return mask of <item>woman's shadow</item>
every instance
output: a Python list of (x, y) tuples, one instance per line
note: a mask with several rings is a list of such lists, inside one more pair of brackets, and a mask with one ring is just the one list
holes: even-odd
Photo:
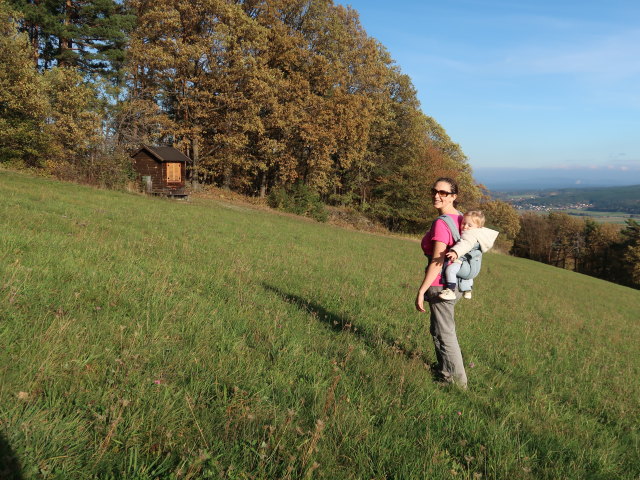
[(23, 478), (19, 461), (11, 447), (3, 435), (0, 432), (0, 479), (5, 480), (22, 480)]
[(417, 352), (406, 350), (394, 339), (386, 336), (377, 336), (368, 331), (360, 326), (355, 325), (354, 321), (346, 316), (342, 316), (328, 310), (323, 306), (297, 295), (283, 291), (275, 286), (264, 283), (262, 285), (265, 290), (277, 294), (281, 299), (290, 304), (294, 305), (300, 309), (309, 313), (317, 320), (322, 323), (335, 332), (342, 332), (349, 333), (358, 338), (371, 348), (374, 349), (381, 345), (384, 345), (396, 354), (401, 354), (412, 360), (418, 360), (429, 366), (428, 360), (421, 352)]

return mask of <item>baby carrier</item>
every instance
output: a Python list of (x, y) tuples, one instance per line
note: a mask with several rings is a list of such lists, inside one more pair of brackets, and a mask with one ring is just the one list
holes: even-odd
[[(457, 275), (458, 281), (458, 289), (462, 292), (471, 290), (472, 281), (479, 273), (481, 268), (482, 254), (480, 245), (477, 241), (473, 249), (458, 259), (463, 263)], [(457, 224), (453, 221), (451, 217), (447, 215), (441, 215), (435, 220), (442, 219), (448, 227), (452, 235), (454, 242), (458, 242), (461, 238)], [(444, 270), (448, 264), (446, 261), (442, 273), (444, 278)]]

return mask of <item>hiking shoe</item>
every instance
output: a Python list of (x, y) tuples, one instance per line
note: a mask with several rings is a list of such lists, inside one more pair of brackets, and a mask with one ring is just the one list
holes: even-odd
[(471, 299), (472, 297), (472, 292), (470, 291), (466, 291), (463, 293), (463, 297), (466, 299)]
[(444, 288), (439, 294), (439, 298), (446, 300), (454, 300), (456, 299), (456, 295), (454, 291), (448, 288)]

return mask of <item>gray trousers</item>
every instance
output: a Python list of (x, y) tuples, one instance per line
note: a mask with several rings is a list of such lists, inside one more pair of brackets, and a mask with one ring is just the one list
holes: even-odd
[(462, 387), (466, 387), (467, 379), (461, 352), (458, 341), (455, 328), (454, 309), (455, 305), (461, 297), (461, 292), (456, 290), (456, 300), (443, 300), (438, 295), (444, 287), (432, 286), (427, 290), (426, 297), (429, 303), (430, 313), (430, 332), (432, 336), (435, 348), (436, 358), (440, 372), (446, 381), (453, 382)]

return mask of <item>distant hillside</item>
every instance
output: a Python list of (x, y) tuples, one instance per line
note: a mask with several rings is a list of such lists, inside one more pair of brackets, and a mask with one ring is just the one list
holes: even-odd
[(469, 378), (468, 392), (434, 384), (429, 365), (435, 361), (427, 314), (418, 314), (412, 304), (426, 265), (418, 241), (351, 231), (295, 217), (211, 199), (175, 201), (91, 188), (0, 171), (0, 478), (31, 479), (365, 479), (442, 480), (455, 478), (504, 480), (599, 479), (638, 480), (639, 462), (640, 372), (638, 308), (640, 292), (535, 262), (487, 253), (471, 299), (456, 306), (456, 325)]
[(538, 190), (519, 190), (503, 192), (491, 192), (494, 197), (508, 201), (518, 208), (545, 207), (559, 209), (580, 208), (588, 211), (613, 212), (622, 212), (632, 214), (640, 214), (640, 185), (629, 186), (590, 188), (573, 188)]
[(606, 186), (622, 186), (640, 183), (640, 169), (636, 168), (623, 169), (602, 167), (597, 168), (496, 168), (479, 167), (474, 169), (474, 178), (479, 182), (485, 185), (492, 191), (532, 190), (567, 188), (590, 188)]

